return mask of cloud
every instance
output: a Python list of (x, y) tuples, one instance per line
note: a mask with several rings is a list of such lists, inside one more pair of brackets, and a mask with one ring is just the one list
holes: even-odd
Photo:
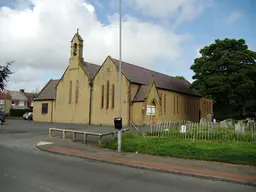
[(233, 11), (233, 13), (232, 11), (226, 19), (226, 22), (230, 24), (234, 23), (238, 20), (243, 16), (243, 13), (239, 11)]
[[(14, 9), (7, 7), (0, 7), (0, 63), (4, 64), (7, 61), (15, 60), (12, 70), (16, 73), (10, 77), (8, 87), (20, 89), (26, 87), (27, 90), (35, 89), (36, 86), (42, 86), (51, 75), (62, 74), (67, 66), (70, 52), (70, 41), (78, 27), (80, 34), (84, 40), (84, 59), (101, 65), (108, 54), (118, 59), (118, 45), (119, 23), (117, 15), (112, 15), (109, 19), (109, 24), (103, 25), (97, 18), (95, 14), (95, 7), (84, 0), (46, 0), (42, 1), (36, 0), (30, 0), (30, 6), (20, 9)], [(122, 48), (123, 60), (137, 64), (145, 67), (152, 68), (159, 64), (158, 60), (170, 62), (173, 59), (178, 58), (182, 53), (182, 43), (189, 38), (189, 35), (181, 35), (173, 32), (158, 25), (143, 21), (127, 15), (124, 18), (122, 30), (123, 50)]]
[(45, 79), (44, 76), (45, 71), (41, 71), (33, 68), (29, 66), (25, 66), (25, 67), (16, 71), (13, 71), (13, 74), (9, 77), (11, 77), (11, 83), (8, 83), (8, 90), (18, 90), (22, 88), (26, 90), (24, 91), (36, 91), (37, 88), (41, 88), (46, 84), (48, 80)]
[(145, 15), (151, 16), (156, 18), (167, 19), (172, 19), (174, 23), (175, 27), (183, 22), (190, 21), (194, 20), (197, 17), (207, 8), (212, 6), (213, 2), (213, 0), (177, 0), (173, 1), (169, 0), (160, 0), (156, 1), (152, 0), (127, 0), (124, 4), (134, 8), (141, 13)]

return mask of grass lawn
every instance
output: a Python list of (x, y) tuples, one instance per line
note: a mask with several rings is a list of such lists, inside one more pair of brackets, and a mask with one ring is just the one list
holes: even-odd
[[(170, 138), (154, 138), (146, 137), (144, 138), (139, 136), (129, 135), (127, 134), (122, 137), (122, 151), (127, 152), (134, 152), (138, 151), (138, 153), (150, 154), (155, 155), (175, 157), (182, 158), (203, 160), (224, 162), (236, 164), (240, 164), (251, 165), (256, 166), (256, 143), (237, 142), (205, 141), (196, 141), (178, 140), (174, 140)], [(117, 139), (113, 140), (110, 140), (104, 143), (101, 147), (112, 149), (117, 149)]]

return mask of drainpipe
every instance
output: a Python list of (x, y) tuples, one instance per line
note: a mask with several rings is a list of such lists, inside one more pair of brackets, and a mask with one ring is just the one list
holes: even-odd
[(51, 114), (51, 124), (53, 121), (53, 101), (52, 101)]
[(129, 127), (131, 123), (131, 103), (132, 105), (131, 100), (131, 84), (129, 81), (128, 94), (128, 123)]
[(91, 124), (91, 117), (92, 103), (92, 92), (93, 82), (90, 80), (89, 84), (90, 88), (90, 94), (89, 98), (90, 96), (89, 103), (89, 124)]

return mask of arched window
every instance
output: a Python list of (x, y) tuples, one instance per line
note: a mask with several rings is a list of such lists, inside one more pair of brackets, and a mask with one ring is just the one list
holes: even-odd
[(107, 100), (106, 103), (107, 101), (106, 106), (107, 110), (109, 107), (109, 81), (107, 81), (107, 86), (106, 95), (107, 93), (106, 98)]
[(112, 108), (114, 108), (115, 98), (115, 86), (116, 85), (112, 84)]
[(76, 84), (76, 90), (75, 103), (78, 103), (78, 99), (79, 89), (79, 81), (77, 79)]
[(75, 43), (73, 49), (73, 56), (76, 56), (77, 54), (77, 43)]
[(72, 81), (70, 81), (69, 86), (69, 104), (71, 104), (72, 100)]
[(102, 85), (102, 90), (101, 103), (101, 108), (104, 108), (104, 85)]

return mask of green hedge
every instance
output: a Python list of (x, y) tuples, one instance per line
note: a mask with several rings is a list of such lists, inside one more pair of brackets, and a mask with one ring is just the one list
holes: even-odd
[(32, 112), (32, 110), (30, 109), (12, 109), (11, 107), (10, 112), (10, 116), (13, 117), (23, 117), (24, 113), (28, 112)]

